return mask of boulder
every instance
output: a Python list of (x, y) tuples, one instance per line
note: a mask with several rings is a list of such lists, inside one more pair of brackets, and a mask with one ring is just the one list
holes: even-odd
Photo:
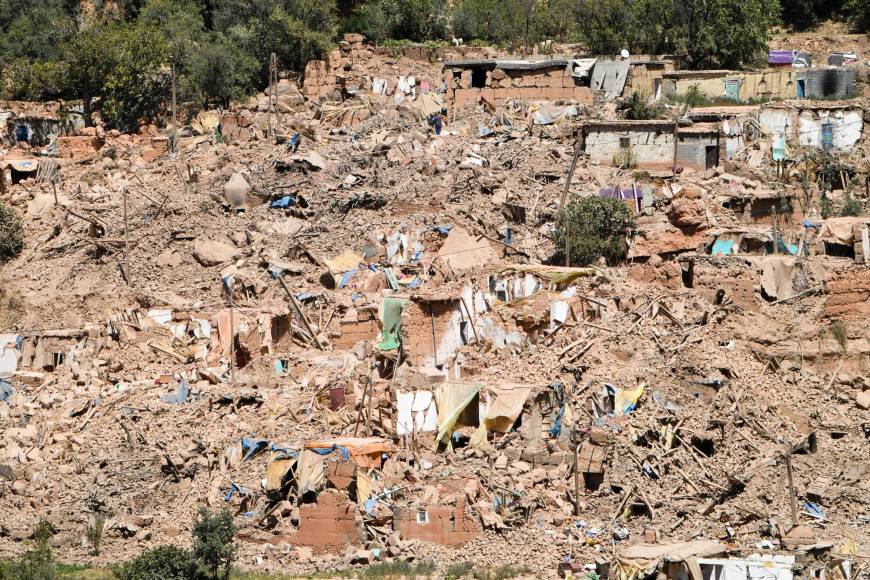
[(219, 265), (236, 259), (240, 256), (240, 252), (238, 248), (224, 242), (209, 240), (197, 239), (194, 244), (193, 256), (202, 266), (207, 267)]

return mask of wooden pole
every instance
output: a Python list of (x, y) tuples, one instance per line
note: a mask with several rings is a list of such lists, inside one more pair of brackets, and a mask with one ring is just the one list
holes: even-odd
[(269, 136), (274, 138), (275, 132), (275, 119), (277, 99), (276, 90), (277, 92), (277, 62), (276, 55), (273, 51), (270, 56), (269, 75)]
[(675, 178), (676, 176), (676, 172), (678, 153), (679, 126), (679, 115), (675, 117), (674, 124), (673, 134), (674, 138), (673, 159), (672, 166), (672, 177)]
[(283, 279), (279, 276), (278, 280), (287, 295), (290, 299), (292, 304), (302, 320), (315, 346), (320, 350), (323, 350), (310, 323), (293, 295), (290, 291)]
[(582, 145), (582, 127), (580, 128), (581, 133), (578, 136), (574, 154), (567, 176), (558, 208), (560, 210), (563, 208), (566, 202), (569, 189), (572, 178), (575, 171)]
[(232, 286), (224, 287), (227, 294), (229, 310), (229, 315), (230, 349), (230, 372), (231, 384), (236, 388), (235, 365), (235, 331), (233, 317), (234, 319), (232, 292)]
[(576, 428), (573, 435), (574, 459), (574, 477), (575, 507), (575, 516), (580, 516), (580, 483), (579, 460), (579, 445), (577, 439)]
[[(132, 277), (129, 265), (129, 250), (128, 227), (128, 215), (127, 192), (126, 186), (122, 188), (123, 206), (124, 232), (124, 267), (126, 275), (127, 283), (132, 286)], [(55, 201), (57, 204), (56, 192), (55, 190)]]
[(791, 457), (791, 450), (785, 454), (789, 487), (792, 524), (794, 528), (799, 524), (797, 512), (797, 504), (793, 478), (793, 473)]
[(170, 146), (173, 153), (177, 151), (177, 113), (176, 90), (176, 71), (174, 59), (173, 58), (172, 67), (172, 86), (171, 90), (172, 110), (172, 129)]

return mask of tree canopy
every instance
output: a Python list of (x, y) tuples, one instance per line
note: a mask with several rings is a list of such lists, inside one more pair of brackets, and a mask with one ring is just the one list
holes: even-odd
[(112, 126), (132, 129), (139, 119), (155, 115), (164, 104), (168, 80), (175, 69), (180, 100), (199, 106), (223, 105), (264, 87), (270, 53), (276, 53), (281, 69), (301, 72), (309, 59), (321, 57), (333, 47), (342, 32), (359, 32), (375, 43), (397, 40), (421, 42), (447, 42), (455, 36), (469, 42), (494, 43), (516, 52), (546, 51), (543, 41), (580, 42), (595, 54), (613, 54), (625, 48), (636, 54), (677, 54), (688, 68), (740, 68), (764, 62), (770, 28), (778, 23), (801, 31), (829, 18), (843, 19), (856, 31), (866, 31), (870, 25), (869, 0), (340, 0), (125, 0), (0, 0), (0, 98), (35, 100), (49, 98), (82, 99), (89, 118), (91, 106), (98, 99), (104, 120)]

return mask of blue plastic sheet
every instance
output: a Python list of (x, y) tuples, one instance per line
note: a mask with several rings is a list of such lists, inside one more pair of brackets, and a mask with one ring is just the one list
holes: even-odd
[(8, 401), (14, 392), (14, 390), (11, 384), (5, 380), (0, 379), (0, 401)]
[(437, 226), (432, 226), (432, 230), (439, 232), (440, 234), (447, 235), (453, 227), (453, 225), (435, 225)]
[(735, 242), (733, 239), (729, 240), (718, 239), (714, 242), (711, 254), (715, 256), (716, 255), (721, 255), (725, 256), (733, 254), (735, 250), (733, 250)]
[(812, 502), (805, 502), (805, 512), (812, 517), (818, 519), (825, 519), (825, 514), (821, 507), (817, 504)]
[(277, 444), (273, 444), (270, 448), (272, 452), (277, 455), (272, 458), (275, 460), (295, 458), (299, 458), (299, 452), (298, 450), (282, 446)]
[(345, 288), (350, 281), (357, 272), (357, 270), (350, 270), (352, 271), (345, 272), (342, 276), (341, 280), (339, 283), (339, 288)]
[(320, 448), (310, 448), (308, 449), (321, 455), (327, 455), (337, 450), (341, 455), (343, 460), (346, 461), (350, 459), (350, 455), (348, 449), (342, 446), (334, 445), (330, 447)]
[(224, 500), (227, 502), (231, 501), (233, 496), (238, 493), (241, 496), (246, 496), (250, 495), (250, 491), (242, 487), (235, 483), (231, 483), (230, 488), (226, 494), (225, 493)]
[(285, 209), (296, 205), (297, 201), (296, 197), (293, 195), (287, 195), (271, 202), (270, 207), (274, 209)]
[(244, 454), (242, 461), (246, 461), (248, 460), (268, 446), (268, 441), (265, 439), (243, 438), (241, 442)]

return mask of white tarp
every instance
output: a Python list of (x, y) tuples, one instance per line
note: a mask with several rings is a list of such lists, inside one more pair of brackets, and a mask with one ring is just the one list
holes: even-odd
[(17, 343), (17, 334), (0, 334), (0, 378), (9, 378), (13, 376), (17, 369), (18, 360)]
[(711, 580), (793, 580), (793, 570), (795, 557), (790, 555), (755, 554), (745, 559), (716, 559), (700, 558), (696, 561), (701, 567), (703, 578)]
[(415, 432), (431, 432), (437, 430), (437, 411), (432, 393), (428, 391), (409, 392), (397, 391), (397, 403), (398, 411), (396, 431), (398, 435), (405, 435)]

